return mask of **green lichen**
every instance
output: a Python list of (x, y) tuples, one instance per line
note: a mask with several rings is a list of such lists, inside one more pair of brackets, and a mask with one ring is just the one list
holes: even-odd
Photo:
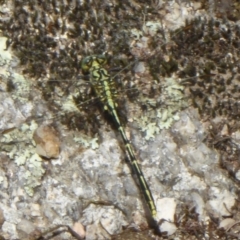
[(74, 112), (79, 112), (78, 106), (77, 108), (75, 101), (74, 103), (73, 96), (71, 95), (70, 94), (64, 102), (63, 101), (62, 107), (62, 111), (67, 112), (65, 113)]
[(142, 31), (139, 30), (135, 28), (133, 29), (131, 29), (130, 32), (131, 35), (134, 39), (139, 40), (143, 35)]
[[(162, 85), (161, 90), (161, 94), (157, 100), (160, 106), (151, 111), (147, 112), (146, 115), (142, 116), (138, 119), (135, 119), (138, 123), (140, 127), (141, 131), (145, 133), (145, 140), (149, 140), (159, 133), (160, 130), (170, 128), (174, 121), (180, 120), (178, 114), (181, 109), (187, 107), (187, 103), (186, 98), (183, 93), (184, 87), (179, 84), (174, 78), (165, 78), (165, 82)], [(151, 103), (151, 107), (155, 105), (151, 99), (147, 100), (145, 97), (143, 101)]]
[(92, 138), (88, 137), (87, 135), (81, 134), (79, 136), (75, 136), (74, 139), (75, 142), (80, 144), (84, 146), (85, 148), (89, 148), (93, 149), (93, 150), (98, 148), (99, 146), (98, 141), (98, 137)]
[(23, 75), (17, 73), (13, 73), (12, 69), (11, 62), (14, 62), (11, 52), (6, 50), (6, 44), (7, 38), (3, 37), (0, 37), (0, 74), (4, 81), (8, 82), (10, 79), (14, 86), (15, 90), (14, 94), (11, 95), (12, 99), (16, 100), (19, 103), (26, 103), (28, 100), (29, 93), (31, 92), (30, 83), (30, 81), (27, 81), (23, 76)]
[(159, 129), (155, 122), (149, 123), (148, 120), (149, 120), (147, 116), (142, 116), (139, 121), (138, 119), (138, 121), (141, 129), (141, 131), (145, 133), (145, 139), (148, 140), (152, 138), (154, 138), (155, 134), (159, 133)]
[(12, 58), (11, 54), (10, 53), (10, 52), (5, 50), (6, 46), (6, 44), (7, 38), (5, 37), (0, 37), (0, 66), (4, 65), (10, 62)]
[(15, 87), (15, 91), (13, 95), (12, 96), (13, 99), (19, 101), (20, 103), (24, 103), (28, 102), (28, 97), (31, 90), (31, 86), (29, 82), (21, 75), (17, 73), (13, 73), (11, 77), (11, 79)]
[(0, 140), (2, 145), (8, 146), (9, 147), (4, 149), (9, 157), (11, 159), (20, 167), (24, 167), (25, 170), (23, 179), (25, 179), (24, 184), (24, 188), (26, 192), (29, 196), (34, 196), (34, 188), (41, 185), (41, 179), (45, 172), (42, 166), (42, 159), (36, 154), (35, 145), (32, 139), (33, 132), (37, 128), (37, 124), (33, 121), (29, 124), (23, 124), (19, 129), (15, 129), (3, 135)]
[(149, 34), (151, 36), (157, 35), (156, 34), (162, 27), (160, 23), (160, 22), (151, 21), (147, 21), (143, 26), (143, 31), (145, 34)]
[(34, 194), (34, 188), (41, 185), (41, 179), (45, 172), (45, 171), (42, 167), (42, 160), (39, 155), (35, 153), (36, 154), (32, 154), (28, 160), (27, 165), (29, 166), (27, 166), (29, 170), (27, 170), (25, 174), (25, 178), (26, 182), (24, 188), (27, 193), (29, 196), (33, 196)]

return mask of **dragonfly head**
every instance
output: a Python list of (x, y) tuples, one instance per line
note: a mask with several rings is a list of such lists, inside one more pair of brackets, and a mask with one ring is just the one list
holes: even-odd
[(84, 58), (82, 61), (81, 66), (81, 70), (82, 68), (83, 73), (88, 73), (92, 67), (101, 67), (107, 63), (107, 59), (105, 55), (92, 55), (94, 56), (89, 56)]
[(84, 73), (88, 73), (90, 69), (92, 66), (93, 60), (93, 56), (87, 56), (89, 57), (85, 57), (82, 61), (81, 66), (81, 68)]

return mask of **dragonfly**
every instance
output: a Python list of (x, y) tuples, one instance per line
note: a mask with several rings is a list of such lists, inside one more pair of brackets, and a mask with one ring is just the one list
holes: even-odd
[(156, 206), (150, 189), (141, 169), (139, 165), (132, 146), (130, 141), (127, 136), (123, 126), (121, 122), (117, 111), (118, 105), (116, 101), (117, 93), (115, 88), (113, 79), (110, 76), (108, 72), (104, 67), (107, 61), (105, 56), (101, 55), (97, 55), (95, 56), (91, 56), (84, 58), (81, 67), (84, 72), (90, 72), (90, 81), (97, 95), (104, 106), (104, 109), (108, 111), (112, 116), (115, 122), (117, 128), (122, 137), (127, 153), (134, 171), (137, 175), (144, 197), (147, 203), (152, 216), (154, 220), (156, 220), (157, 212)]

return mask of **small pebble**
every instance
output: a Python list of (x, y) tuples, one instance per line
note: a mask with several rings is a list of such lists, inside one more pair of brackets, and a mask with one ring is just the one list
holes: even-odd
[(85, 238), (86, 234), (86, 233), (82, 224), (78, 222), (75, 222), (72, 229), (77, 233), (80, 237)]
[(60, 151), (60, 141), (55, 130), (52, 127), (44, 125), (36, 129), (34, 133), (33, 138), (37, 146), (36, 147), (36, 151), (39, 155), (49, 159), (54, 158), (58, 158)]

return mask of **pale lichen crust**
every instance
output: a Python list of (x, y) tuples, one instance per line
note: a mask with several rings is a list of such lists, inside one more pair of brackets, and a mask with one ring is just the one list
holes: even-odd
[[(134, 119), (139, 123), (140, 128), (145, 134), (145, 139), (148, 140), (152, 138), (157, 134), (158, 134), (160, 130), (170, 128), (175, 121), (179, 120), (179, 116), (178, 114), (180, 111), (188, 106), (187, 100), (183, 92), (184, 87), (180, 85), (176, 79), (172, 78), (165, 78), (161, 86), (161, 94), (155, 103), (159, 102), (157, 103), (161, 106), (152, 110), (146, 111), (144, 115), (139, 118)], [(144, 99), (146, 105), (147, 102), (151, 102), (151, 105), (153, 105), (152, 99)]]
[(23, 124), (20, 128), (16, 128), (8, 132), (3, 134), (0, 140), (3, 149), (2, 150), (6, 152), (10, 159), (14, 161), (19, 167), (19, 178), (22, 179), (22, 186), (30, 197), (34, 195), (34, 188), (41, 185), (41, 179), (44, 175), (45, 171), (42, 165), (42, 160), (40, 156), (36, 152), (35, 145), (32, 139), (33, 133), (38, 126), (33, 120), (30, 124)]

